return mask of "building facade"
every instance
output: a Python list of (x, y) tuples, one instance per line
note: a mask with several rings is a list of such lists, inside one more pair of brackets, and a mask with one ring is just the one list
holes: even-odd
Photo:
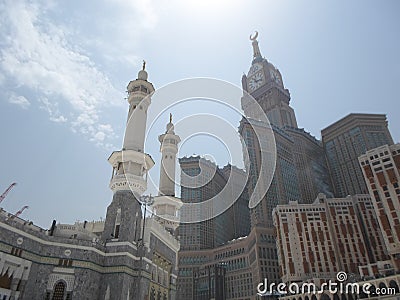
[[(289, 284), (293, 282), (313, 282), (319, 286), (323, 283), (335, 279), (338, 272), (345, 272), (359, 277), (359, 267), (375, 262), (387, 259), (382, 234), (377, 226), (378, 220), (375, 214), (371, 214), (372, 199), (367, 195), (357, 195), (344, 198), (328, 198), (321, 193), (313, 204), (300, 204), (296, 202), (278, 206), (274, 212), (274, 220), (277, 231), (278, 256), (282, 274), (282, 282)], [(366, 221), (370, 223), (366, 226)]]
[[(202, 299), (211, 293), (216, 292), (218, 297), (226, 296), (226, 294), (218, 294), (220, 290), (210, 286), (210, 289), (204, 290), (203, 284), (208, 277), (215, 279), (219, 271), (218, 262), (202, 266), (201, 264), (213, 261), (209, 259), (205, 260), (199, 259), (199, 255), (210, 253), (215, 249), (233, 239), (245, 236), (250, 232), (250, 218), (247, 193), (246, 189), (241, 192), (238, 200), (233, 203), (228, 209), (218, 216), (200, 222), (192, 223), (181, 223), (178, 229), (178, 233), (180, 240), (181, 250), (179, 253), (179, 260), (178, 295), (179, 299)], [(181, 199), (183, 203), (201, 203), (211, 199), (218, 194), (225, 188), (229, 178), (235, 178), (239, 179), (245, 176), (244, 172), (236, 167), (230, 165), (220, 168), (212, 162), (199, 156), (193, 156), (191, 157), (184, 157), (179, 159), (182, 174), (181, 179)], [(238, 194), (234, 189), (239, 185), (231, 184), (232, 191), (228, 191), (228, 195)], [(181, 214), (189, 213), (184, 210), (180, 210)], [(210, 216), (199, 215), (198, 217), (208, 217)], [(193, 264), (187, 264), (187, 262), (197, 262)], [(195, 287), (199, 292), (195, 292)]]
[(400, 271), (400, 180), (400, 143), (393, 145), (385, 145), (368, 151), (363, 155), (359, 157), (359, 162), (370, 193), (375, 211), (378, 217), (378, 221), (379, 227), (383, 235), (385, 245), (395, 272)]
[(387, 144), (393, 144), (393, 140), (388, 129), (388, 123), (385, 115), (379, 114), (349, 114), (349, 115), (327, 127), (321, 131), (323, 145), (334, 191), (335, 197), (346, 197), (347, 195), (364, 194), (368, 192), (361, 169), (358, 162), (358, 157), (363, 154), (368, 150)]
[[(248, 236), (236, 239), (218, 247), (212, 249), (193, 251), (187, 251), (183, 250), (179, 252), (179, 271), (178, 280), (183, 277), (185, 280), (178, 284), (178, 299), (242, 299), (240, 300), (249, 299), (254, 300), (260, 298), (257, 294), (257, 285), (266, 278), (276, 283), (279, 282), (279, 278), (271, 277), (278, 273), (277, 256), (276, 248), (269, 248), (268, 245), (275, 242), (275, 233), (269, 229), (265, 228), (253, 228)], [(224, 269), (224, 278), (225, 282), (223, 295), (217, 293), (212, 280), (207, 281), (205, 278), (214, 276), (209, 271), (217, 269)]]
[[(211, 199), (219, 193), (220, 193), (226, 184), (226, 181), (223, 172), (212, 162), (199, 156), (192, 156), (179, 159), (181, 170), (181, 199), (183, 203), (201, 203)], [(205, 221), (193, 223), (185, 223), (180, 225), (178, 229), (181, 243), (182, 250), (191, 250), (210, 249), (222, 243), (231, 239), (233, 234), (232, 227), (223, 229), (222, 228), (231, 221), (231, 215), (226, 212), (220, 215), (216, 218), (212, 218), (213, 210), (211, 206), (210, 210), (196, 212), (198, 218)], [(190, 213), (183, 210), (180, 213), (185, 214)]]
[(301, 203), (312, 203), (319, 193), (323, 193), (329, 197), (333, 197), (333, 191), (328, 169), (326, 162), (324, 151), (322, 146), (322, 142), (301, 128), (285, 127), (284, 130), (291, 136), (294, 145), (293, 150), (293, 157), (298, 179)]

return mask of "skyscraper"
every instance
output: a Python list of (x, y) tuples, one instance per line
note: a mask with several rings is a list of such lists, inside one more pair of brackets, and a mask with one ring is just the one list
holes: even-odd
[[(256, 37), (252, 37), (253, 55), (252, 65), (247, 75), (243, 75), (242, 80), (243, 89), (253, 97), (263, 110), (272, 126), (276, 145), (276, 165), (274, 178), (266, 195), (260, 204), (252, 212), (252, 224), (272, 227), (272, 210), (276, 205), (288, 203), (288, 201), (299, 201), (303, 203), (311, 203), (320, 192), (331, 194), (331, 184), (321, 142), (303, 129), (298, 128), (295, 113), (290, 104), (290, 93), (284, 85), (281, 73), (275, 66), (262, 56)], [(249, 194), (253, 191), (255, 179), (259, 177), (260, 162), (259, 155), (260, 150), (259, 143), (251, 127), (256, 125), (250, 120), (254, 118), (252, 109), (243, 97), (242, 106), (247, 119), (242, 120), (239, 129), (249, 151), (250, 171)]]
[[(181, 224), (178, 229), (181, 245), (179, 256), (178, 299), (201, 299), (221, 292), (210, 286), (205, 291), (204, 281), (211, 280), (216, 280), (218, 274), (210, 271), (223, 272), (222, 262), (217, 259), (214, 253), (221, 251), (233, 240), (248, 235), (250, 231), (250, 218), (248, 204), (248, 197), (246, 189), (240, 193), (235, 190), (239, 185), (234, 182), (228, 187), (233, 189), (226, 194), (240, 195), (233, 205), (221, 214), (210, 219), (195, 223)], [(229, 164), (224, 167), (220, 168), (212, 162), (198, 156), (180, 158), (179, 160), (183, 176), (181, 176), (181, 198), (183, 203), (200, 203), (208, 200), (219, 194), (226, 185), (230, 177), (234, 180), (246, 177), (244, 171)], [(242, 256), (243, 267), (246, 266), (246, 270), (238, 270), (234, 269), (235, 273), (244, 272), (248, 277), (250, 272), (248, 263)], [(251, 292), (251, 284), (247, 284), (247, 293)], [(186, 214), (190, 212), (181, 209), (180, 214)], [(236, 254), (247, 255), (243, 251)], [(226, 278), (231, 278), (231, 274)]]
[(393, 144), (393, 140), (388, 129), (388, 123), (385, 115), (381, 114), (350, 114), (321, 131), (323, 145), (333, 186), (335, 197), (344, 197), (348, 195), (362, 194), (368, 192), (361, 169), (358, 162), (358, 157), (363, 154), (368, 150), (387, 144)]
[[(190, 250), (211, 249), (221, 245), (233, 239), (245, 236), (250, 232), (250, 222), (247, 191), (245, 190), (240, 195), (238, 200), (223, 212), (215, 217), (208, 218), (204, 215), (198, 215), (197, 218), (205, 220), (194, 223), (182, 223), (179, 227), (179, 233), (182, 250)], [(230, 176), (234, 179), (244, 178), (245, 174), (243, 170), (229, 164), (222, 168), (220, 168), (212, 162), (199, 156), (193, 156), (189, 157), (184, 157), (179, 159), (182, 174), (181, 179), (181, 201), (188, 204), (205, 202), (217, 195), (225, 188)], [(180, 214), (194, 213), (194, 210), (181, 210)], [(230, 195), (238, 194), (237, 191), (232, 190), (225, 194)], [(228, 188), (235, 189), (238, 185), (233, 183)], [(213, 214), (214, 210), (208, 213)], [(205, 214), (200, 211), (199, 214)], [(235, 176), (231, 175), (235, 172)]]
[[(181, 199), (183, 203), (200, 203), (211, 199), (220, 192), (224, 188), (226, 181), (220, 169), (212, 162), (199, 156), (193, 156), (191, 157), (184, 157), (179, 159), (182, 174), (181, 177)], [(181, 243), (181, 250), (190, 250), (211, 249), (217, 245), (229, 240), (232, 236), (232, 227), (226, 228), (229, 218), (226, 214), (222, 214), (215, 218), (210, 218), (212, 211), (198, 211), (199, 215), (194, 216), (204, 221), (193, 223), (181, 224), (178, 229)], [(180, 214), (197, 213), (193, 210), (189, 211), (182, 210)], [(222, 223), (225, 219), (225, 231)]]
[(293, 158), (297, 173), (301, 203), (312, 203), (319, 193), (324, 193), (329, 197), (333, 197), (333, 191), (324, 153), (322, 145), (322, 142), (303, 129), (290, 127), (285, 127), (284, 129), (291, 137), (294, 143), (293, 152)]
[[(229, 223), (233, 228), (232, 239), (236, 239), (240, 237), (243, 237), (248, 235), (250, 231), (250, 211), (248, 205), (248, 192), (246, 186), (243, 191), (239, 191), (234, 189), (240, 189), (240, 183), (233, 182), (231, 186), (232, 189), (231, 194), (234, 195), (240, 194), (239, 198), (235, 201), (231, 208), (228, 209), (232, 218)], [(233, 181), (233, 179), (239, 179), (245, 181), (245, 172), (237, 167), (229, 164), (222, 168), (222, 172), (226, 180), (231, 177)], [(230, 175), (235, 174), (232, 176)]]
[[(277, 157), (274, 177), (267, 193), (256, 207), (251, 212), (251, 220), (252, 226), (261, 226), (273, 228), (272, 215), (272, 210), (276, 205), (286, 203), (289, 201), (299, 200), (300, 195), (293, 155), (293, 151), (294, 143), (291, 137), (282, 129), (284, 126), (297, 127), (297, 123), (294, 111), (290, 106), (290, 95), (288, 90), (284, 86), (281, 74), (275, 66), (262, 57), (258, 44), (257, 34), (253, 37), (251, 37), (253, 50), (253, 58), (251, 67), (247, 75), (243, 75), (242, 80), (242, 84), (243, 90), (247, 92), (255, 99), (270, 121), (273, 130), (276, 146)], [(245, 95), (242, 100), (242, 107), (247, 118), (243, 118), (240, 123), (239, 131), (246, 145), (249, 157), (249, 174), (248, 191), (250, 195), (254, 192), (256, 182), (260, 176), (261, 163), (261, 146), (257, 136), (254, 131), (255, 127), (264, 127), (269, 125), (257, 120), (252, 107), (248, 106)]]
[[(257, 102), (269, 119), (270, 124), (261, 121), (251, 102), (248, 102), (246, 92), (242, 99), (242, 106), (245, 116), (240, 122), (239, 131), (247, 148), (248, 158), (244, 156), (245, 164), (249, 166), (249, 177), (247, 186), (249, 197), (256, 191), (256, 183), (258, 179), (266, 180), (265, 175), (260, 173), (263, 164), (267, 163), (262, 161), (262, 143), (271, 141), (258, 140), (257, 131), (272, 130), (274, 141), (276, 145), (276, 163), (272, 181), (266, 194), (255, 207), (251, 209), (251, 231), (248, 242), (252, 245), (251, 236), (256, 240), (256, 247), (250, 251), (249, 258), (253, 269), (252, 276), (253, 283), (261, 282), (266, 279), (270, 282), (279, 282), (278, 260), (276, 248), (275, 231), (273, 226), (272, 211), (279, 204), (283, 204), (301, 199), (298, 176), (294, 154), (295, 141), (289, 133), (285, 131), (285, 127), (297, 128), (297, 123), (294, 111), (290, 104), (290, 95), (283, 83), (282, 77), (278, 69), (265, 58), (261, 56), (257, 36), (251, 37), (253, 50), (253, 60), (248, 74), (242, 76), (242, 86), (244, 91), (249, 93)], [(269, 170), (272, 165), (268, 165)]]

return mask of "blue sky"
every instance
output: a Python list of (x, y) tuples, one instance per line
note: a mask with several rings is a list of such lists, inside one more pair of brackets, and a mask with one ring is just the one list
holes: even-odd
[[(0, 87), (1, 162), (0, 187), (1, 193), (14, 181), (19, 183), (0, 206), (14, 213), (25, 205), (31, 206), (22, 216), (44, 227), (50, 226), (52, 218), (64, 222), (98, 219), (104, 216), (112, 195), (108, 188), (111, 171), (107, 159), (112, 150), (121, 148), (128, 106), (124, 99), (127, 82), (135, 78), (144, 58), (147, 62), (149, 79), (157, 89), (176, 80), (193, 77), (212, 77), (240, 85), (241, 75), (249, 69), (252, 57), (249, 35), (258, 29), (261, 53), (281, 71), (285, 85), (290, 91), (299, 126), (319, 137), (321, 129), (351, 112), (386, 113), (394, 140), (398, 143), (400, 136), (400, 119), (398, 113), (398, 87), (400, 80), (399, 1), (242, 1), (222, 0), (164, 1), (160, 0), (58, 1), (15, 1), (1, 0), (0, 5)], [(210, 151), (202, 141), (194, 142), (182, 150), (181, 155)], [(225, 164), (226, 156), (215, 153), (217, 163)], [(157, 146), (151, 153), (157, 163), (159, 158)], [(165, 129), (160, 121), (160, 133)]]

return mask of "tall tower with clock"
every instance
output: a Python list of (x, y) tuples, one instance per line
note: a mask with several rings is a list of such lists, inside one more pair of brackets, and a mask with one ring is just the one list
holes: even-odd
[[(276, 167), (273, 180), (267, 194), (257, 207), (253, 209), (251, 215), (252, 225), (258, 225), (273, 227), (271, 213), (277, 204), (283, 204), (289, 201), (298, 201), (302, 203), (312, 203), (318, 194), (322, 192), (329, 195), (331, 189), (327, 174), (327, 169), (321, 142), (302, 128), (298, 128), (295, 113), (290, 104), (290, 94), (284, 85), (281, 74), (277, 68), (265, 58), (262, 57), (257, 40), (258, 35), (257, 31), (254, 36), (250, 36), (253, 50), (253, 59), (248, 74), (242, 77), (243, 90), (247, 91), (257, 102), (263, 110), (272, 125), (277, 151)], [(244, 95), (242, 99), (242, 107), (246, 116), (257, 119), (256, 113)], [(240, 129), (242, 136), (253, 136), (248, 120), (242, 120)], [(250, 161), (251, 176), (258, 177), (260, 163), (256, 158)], [(249, 143), (248, 150), (253, 152), (252, 157), (258, 157), (259, 150), (256, 143)], [(251, 194), (252, 188), (251, 184), (248, 188)]]
[[(262, 57), (257, 40), (258, 34), (257, 31), (254, 36), (249, 36), (252, 42), (253, 52), (253, 58), (251, 67), (247, 75), (244, 74), (242, 78), (242, 85), (243, 89), (256, 99), (266, 114), (272, 124), (281, 128), (285, 126), (297, 128), (297, 123), (294, 111), (292, 107), (290, 107), (290, 95), (288, 90), (284, 86), (281, 74), (277, 68), (265, 58)], [(245, 111), (246, 114), (246, 108), (242, 107)]]

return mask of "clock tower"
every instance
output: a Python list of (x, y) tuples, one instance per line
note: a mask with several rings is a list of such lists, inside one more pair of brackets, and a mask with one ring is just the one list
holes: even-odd
[[(243, 75), (242, 80), (242, 88), (246, 91), (253, 97), (254, 97), (266, 114), (269, 120), (272, 124), (282, 128), (285, 126), (297, 128), (297, 123), (294, 111), (292, 107), (290, 107), (290, 93), (284, 86), (281, 74), (277, 68), (265, 58), (262, 58), (257, 39), (258, 33), (257, 31), (254, 36), (250, 36), (253, 48), (253, 57), (252, 64), (248, 73)], [(247, 106), (245, 100), (241, 103), (246, 115), (252, 115), (247, 111), (251, 108)]]

